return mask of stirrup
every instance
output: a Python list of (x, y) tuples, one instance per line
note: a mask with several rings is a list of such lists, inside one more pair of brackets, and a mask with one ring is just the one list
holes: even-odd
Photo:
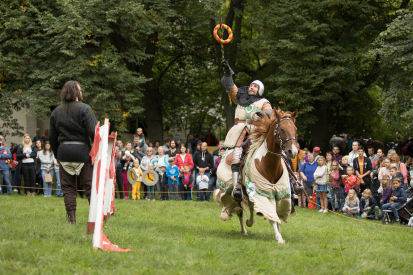
[(243, 188), (239, 189), (235, 187), (232, 192), (231, 195), (234, 200), (239, 203), (242, 202), (243, 197), (243, 193), (242, 189)]

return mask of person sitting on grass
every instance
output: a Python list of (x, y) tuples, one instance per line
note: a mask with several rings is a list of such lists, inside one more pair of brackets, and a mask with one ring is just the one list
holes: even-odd
[(180, 186), (182, 186), (183, 193), (182, 194), (182, 200), (190, 200), (190, 196), (191, 188), (193, 184), (193, 177), (191, 171), (191, 169), (189, 165), (185, 165), (184, 170), (180, 172), (179, 176)]
[(392, 194), (392, 190), (390, 181), (390, 177), (388, 175), (384, 175), (382, 179), (382, 197), (380, 201), (380, 202), (382, 205), (386, 204), (390, 202), (390, 198)]
[(354, 169), (352, 166), (348, 166), (347, 169), (347, 178), (346, 176), (343, 180), (343, 184), (345, 187), (345, 192), (347, 195), (350, 189), (351, 189), (355, 190), (359, 188), (359, 183), (360, 181), (357, 176), (354, 175)]
[(178, 201), (178, 181), (177, 177), (179, 176), (179, 170), (178, 166), (174, 165), (174, 157), (173, 159), (172, 157), (168, 159), (169, 166), (168, 167), (166, 170), (166, 174), (168, 178), (168, 186), (170, 195), (170, 199), (173, 200), (175, 198), (176, 201)]
[(366, 218), (374, 213), (375, 213), (375, 219), (379, 221), (379, 208), (374, 201), (372, 193), (370, 189), (365, 189), (362, 194), (362, 197), (360, 201), (360, 211), (362, 214), (356, 218), (362, 219), (360, 218)]
[(140, 167), (140, 163), (138, 158), (136, 158), (133, 162), (133, 169), (134, 169), (137, 176), (137, 180), (136, 180), (135, 184), (132, 185), (132, 200), (140, 200), (140, 191), (141, 183), (142, 171)]
[(328, 213), (327, 206), (328, 208), (327, 189), (327, 179), (328, 169), (325, 163), (325, 159), (324, 156), (319, 156), (318, 161), (318, 167), (317, 167), (315, 172), (314, 173), (314, 178), (316, 183), (316, 187), (314, 191), (318, 192), (320, 198), (320, 202), (321, 208), (318, 212), (324, 213)]
[(199, 169), (199, 174), (196, 180), (197, 185), (199, 186), (199, 190), (201, 194), (201, 201), (207, 201), (207, 192), (208, 188), (209, 178), (206, 174), (205, 176), (205, 170), (202, 168)]
[(390, 199), (390, 203), (384, 204), (382, 207), (382, 213), (385, 210), (391, 209), (397, 223), (398, 222), (400, 221), (397, 209), (399, 207), (406, 203), (407, 199), (406, 198), (406, 192), (404, 188), (405, 187), (401, 187), (401, 180), (398, 178), (394, 178), (392, 181), (393, 195)]
[[(155, 194), (154, 189), (155, 191), (155, 186), (147, 186), (147, 190), (148, 194), (147, 193), (148, 199), (148, 201), (151, 200), (151, 195), (152, 197), (152, 201), (155, 201)], [(148, 166), (147, 170), (152, 171), (154, 170), (154, 167), (152, 163), (149, 163)]]
[(344, 207), (343, 208), (343, 212), (351, 217), (353, 217), (353, 215), (356, 215), (356, 217), (359, 213), (359, 200), (354, 189), (350, 189), (346, 198)]

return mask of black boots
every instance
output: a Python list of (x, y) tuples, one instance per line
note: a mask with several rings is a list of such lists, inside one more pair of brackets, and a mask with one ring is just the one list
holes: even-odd
[(70, 224), (74, 224), (75, 226), (76, 222), (76, 210), (67, 210), (67, 215), (68, 221)]

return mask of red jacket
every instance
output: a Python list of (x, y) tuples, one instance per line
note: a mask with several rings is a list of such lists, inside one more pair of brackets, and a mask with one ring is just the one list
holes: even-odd
[(189, 165), (191, 171), (193, 169), (194, 165), (193, 160), (191, 155), (187, 153), (185, 156), (185, 160), (183, 161), (180, 154), (177, 154), (175, 158), (174, 164), (181, 170), (184, 166)]

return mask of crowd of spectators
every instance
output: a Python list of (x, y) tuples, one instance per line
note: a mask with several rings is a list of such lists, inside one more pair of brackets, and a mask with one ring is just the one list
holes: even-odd
[[(163, 146), (158, 140), (152, 143), (145, 136), (141, 128), (139, 128), (131, 141), (118, 139), (116, 144), (117, 156), (116, 179), (116, 198), (137, 200), (141, 199), (150, 200), (192, 200), (192, 189), (197, 191), (197, 201), (211, 200), (211, 193), (216, 185), (216, 171), (221, 159), (224, 142), (217, 139), (209, 130), (204, 138), (202, 134), (198, 134), (196, 139), (191, 135), (184, 144), (177, 135), (171, 139), (166, 139)], [(47, 129), (42, 137), (38, 128), (35, 135), (32, 139), (29, 134), (25, 134), (21, 144), (10, 144), (9, 148), (5, 142), (4, 137), (0, 135), (0, 145), (2, 152), (0, 161), (3, 178), (0, 194), (11, 194), (15, 193), (27, 196), (43, 195), (50, 198), (53, 194), (57, 197), (63, 197), (63, 193), (60, 187), (59, 164), (50, 146)], [(142, 175), (147, 170), (153, 170), (160, 175), (155, 187), (142, 184)], [(134, 169), (139, 178), (134, 185), (130, 185), (127, 173), (129, 169)], [(216, 146), (219, 145), (219, 149), (210, 154), (207, 146)], [(83, 198), (82, 185), (80, 179), (78, 184), (79, 194)]]
[[(404, 159), (403, 162), (394, 149), (389, 150), (386, 156), (381, 148), (375, 152), (374, 148), (368, 148), (366, 156), (365, 148), (357, 141), (353, 140), (350, 153), (344, 156), (340, 154), (339, 146), (334, 146), (332, 152), (328, 152), (322, 157), (320, 147), (314, 147), (312, 152), (306, 148), (300, 149), (296, 160), (290, 160), (291, 167), (297, 174), (304, 187), (305, 191), (310, 198), (310, 202), (307, 206), (303, 195), (298, 196), (298, 207), (307, 207), (311, 209), (317, 209), (323, 213), (328, 213), (328, 209), (359, 218), (369, 218), (379, 220), (383, 215), (383, 211), (391, 209), (396, 221), (400, 221), (397, 208), (406, 203), (407, 197), (406, 191), (413, 186), (411, 176), (413, 176), (413, 162), (409, 151), (403, 151)], [(410, 139), (406, 148), (413, 149), (413, 139)], [(294, 165), (297, 161), (299, 165)]]
[[(299, 207), (317, 208), (321, 213), (327, 213), (329, 209), (361, 218), (381, 218), (383, 210), (395, 208), (406, 202), (406, 191), (411, 183), (410, 175), (413, 171), (413, 138), (403, 146), (404, 161), (402, 161), (394, 149), (388, 150), (387, 157), (381, 149), (367, 148), (367, 154), (358, 141), (351, 140), (350, 153), (344, 156), (340, 154), (340, 149), (337, 145), (324, 155), (319, 147), (313, 147), (311, 142), (306, 144), (302, 136), (298, 136), (297, 143), (299, 154), (293, 159), (287, 161), (302, 183), (307, 194), (311, 199), (308, 204), (303, 194), (298, 196)], [(210, 201), (213, 189), (218, 188), (216, 170), (225, 151), (224, 142), (219, 140), (209, 130), (204, 138), (201, 133), (194, 139), (191, 134), (184, 144), (178, 136), (165, 140), (164, 145), (157, 141), (151, 143), (145, 136), (141, 128), (138, 128), (132, 142), (119, 139), (116, 144), (117, 156), (116, 180), (117, 188), (116, 196), (121, 199), (138, 200), (142, 198), (146, 200), (193, 200), (192, 191), (196, 190), (197, 201)], [(22, 143), (6, 145), (4, 138), (0, 134), (2, 187), (0, 193), (12, 195), (13, 191), (27, 196), (42, 195), (49, 198), (53, 194), (58, 197), (63, 196), (60, 186), (59, 166), (48, 140), (48, 129), (42, 137), (38, 128), (33, 139), (28, 134), (24, 135)], [(159, 180), (154, 187), (141, 184), (141, 178), (133, 185), (129, 184), (127, 173), (128, 169), (134, 169), (139, 177), (147, 170), (154, 170), (159, 176)], [(219, 146), (212, 154), (208, 150), (208, 146)], [(82, 190), (81, 181), (77, 189)], [(393, 214), (398, 219), (397, 210)], [(79, 195), (84, 196), (80, 190)], [(313, 200), (318, 206), (313, 205)], [(312, 147), (310, 151), (307, 147)]]

